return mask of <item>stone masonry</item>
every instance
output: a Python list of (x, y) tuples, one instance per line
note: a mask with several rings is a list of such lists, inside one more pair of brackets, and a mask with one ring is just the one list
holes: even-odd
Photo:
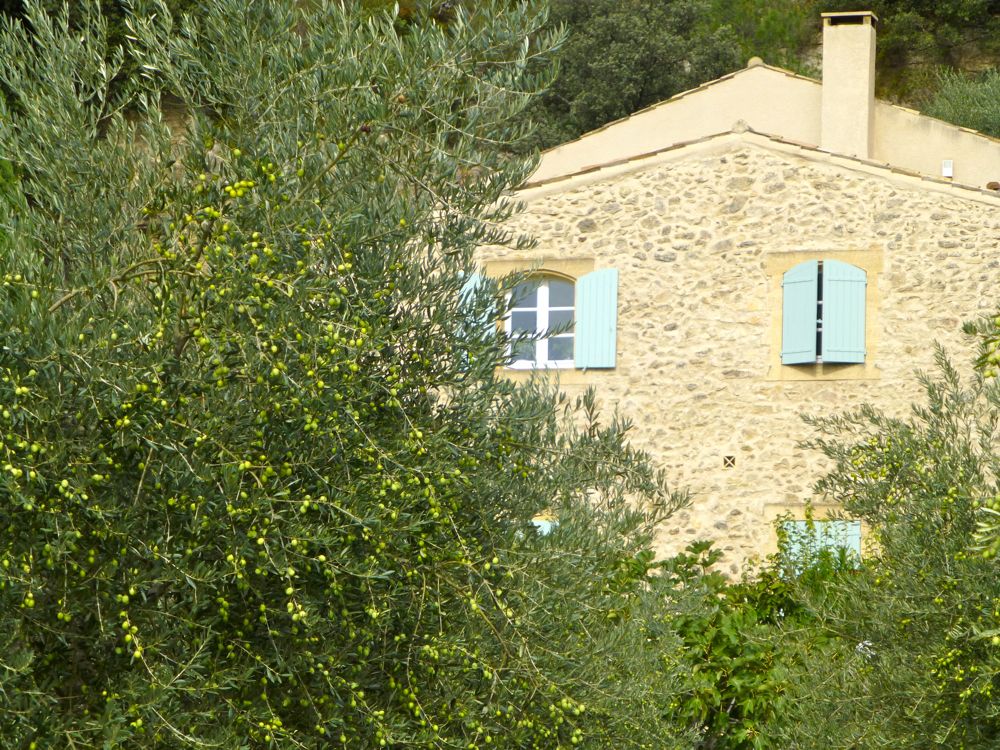
[[(620, 269), (617, 367), (611, 371), (558, 371), (562, 387), (572, 395), (593, 384), (605, 408), (617, 408), (635, 421), (634, 443), (648, 449), (677, 485), (691, 489), (694, 504), (669, 520), (658, 539), (661, 553), (674, 552), (695, 538), (712, 538), (725, 553), (724, 569), (731, 573), (774, 547), (773, 517), (781, 510), (799, 511), (825, 467), (820, 456), (799, 446), (812, 432), (800, 416), (841, 413), (867, 401), (890, 413), (901, 414), (921, 396), (916, 371), (933, 369), (934, 341), (944, 344), (953, 361), (967, 370), (974, 349), (961, 332), (963, 322), (996, 309), (1000, 284), (1000, 212), (997, 201), (927, 189), (918, 178), (898, 176), (889, 170), (853, 169), (847, 160), (744, 143), (626, 171), (537, 193), (524, 191), (525, 210), (512, 220), (512, 228), (537, 238), (537, 247), (516, 256), (495, 248), (482, 249), (480, 258), (489, 273), (501, 261), (556, 270), (566, 261), (592, 261), (594, 267)], [(781, 275), (782, 257), (838, 257), (838, 253), (859, 253), (869, 266), (868, 353), (866, 365), (844, 365), (827, 373), (779, 364)], [(734, 467), (724, 467), (724, 456), (735, 456)], [(812, 498), (821, 504), (836, 498)]]

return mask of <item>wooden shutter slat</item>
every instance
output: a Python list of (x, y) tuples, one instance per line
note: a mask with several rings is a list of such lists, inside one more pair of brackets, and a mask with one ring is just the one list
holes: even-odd
[(577, 279), (575, 290), (575, 366), (579, 368), (614, 368), (616, 364), (618, 287), (618, 269), (600, 269)]
[(792, 268), (783, 275), (782, 286), (782, 364), (789, 365), (815, 362), (817, 357), (816, 345), (818, 285), (818, 260), (804, 262)]
[(823, 319), (822, 356), (824, 363), (863, 363), (865, 359), (865, 331), (867, 275), (864, 270), (850, 264), (834, 260), (825, 260), (823, 267)]

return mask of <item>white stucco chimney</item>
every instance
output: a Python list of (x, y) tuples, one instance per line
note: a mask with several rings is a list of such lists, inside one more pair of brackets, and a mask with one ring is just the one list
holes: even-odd
[(874, 128), (874, 98), (876, 31), (877, 16), (868, 11), (823, 13), (823, 49), (820, 147), (827, 151), (864, 158), (871, 156)]

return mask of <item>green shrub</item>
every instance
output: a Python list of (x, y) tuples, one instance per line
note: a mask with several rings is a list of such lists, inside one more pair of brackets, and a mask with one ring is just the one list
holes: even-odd
[(1000, 137), (1000, 70), (994, 69), (980, 74), (972, 76), (953, 71), (945, 71), (940, 76), (938, 89), (927, 108), (927, 113), (955, 124), (971, 128), (995, 137)]
[(767, 726), (782, 712), (784, 689), (783, 681), (787, 668), (784, 644), (786, 630), (798, 629), (808, 622), (808, 612), (797, 598), (797, 588), (784, 576), (778, 558), (770, 560), (759, 570), (734, 583), (712, 568), (722, 555), (707, 542), (692, 544), (685, 553), (663, 563), (664, 576), (657, 582), (665, 588), (664, 596), (675, 603), (675, 612), (664, 616), (683, 641), (683, 685), (672, 707), (679, 717), (697, 728), (702, 738), (700, 747), (739, 750), (774, 748)]
[(907, 418), (892, 418), (867, 407), (849, 415), (816, 421), (822, 433), (815, 443), (835, 464), (816, 489), (841, 502), (850, 514), (867, 522), (870, 540), (864, 566), (811, 591), (804, 599), (815, 616), (815, 625), (790, 645), (792, 662), (802, 666), (789, 674), (787, 709), (775, 722), (774, 740), (782, 746), (849, 749), (962, 747), (971, 750), (995, 747), (1000, 725), (994, 693), (1000, 673), (996, 634), (1000, 629), (1000, 592), (995, 563), (977, 551), (977, 522), (988, 499), (996, 496), (995, 432), (1000, 396), (997, 387), (976, 376), (965, 384), (941, 353), (937, 376), (925, 378), (926, 398)]

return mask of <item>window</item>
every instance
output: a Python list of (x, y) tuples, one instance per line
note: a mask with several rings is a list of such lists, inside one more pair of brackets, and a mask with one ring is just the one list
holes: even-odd
[(863, 363), (865, 359), (865, 327), (867, 274), (862, 268), (836, 260), (810, 260), (796, 265), (782, 276), (782, 339), (781, 360), (784, 365), (824, 363)]
[(784, 537), (783, 553), (796, 569), (800, 570), (819, 559), (824, 554), (830, 554), (834, 561), (840, 560), (853, 566), (861, 559), (861, 522), (854, 520), (788, 520), (781, 523)]
[[(575, 280), (568, 276), (540, 275), (517, 286), (511, 293), (512, 308), (504, 322), (505, 329), (513, 338), (520, 334), (541, 334), (536, 340), (520, 342), (513, 353), (514, 357), (511, 367), (518, 369), (550, 368), (607, 369), (616, 367), (617, 339), (618, 269), (600, 269), (579, 275)], [(478, 273), (473, 273), (466, 279), (461, 291), (462, 303), (472, 316), (478, 316), (482, 307), (475, 304), (485, 279)], [(494, 325), (489, 318), (478, 320), (475, 324), (492, 329)]]
[[(511, 367), (526, 369), (541, 367), (573, 367), (575, 363), (574, 350), (575, 300), (575, 289), (572, 281), (550, 277), (529, 280), (518, 285), (511, 293), (511, 311), (505, 323), (508, 333), (514, 338)], [(539, 336), (528, 340), (515, 340), (525, 336)]]
[(532, 526), (536, 529), (536, 533), (540, 536), (546, 536), (552, 533), (559, 525), (558, 519), (550, 512), (534, 515), (530, 522)]

